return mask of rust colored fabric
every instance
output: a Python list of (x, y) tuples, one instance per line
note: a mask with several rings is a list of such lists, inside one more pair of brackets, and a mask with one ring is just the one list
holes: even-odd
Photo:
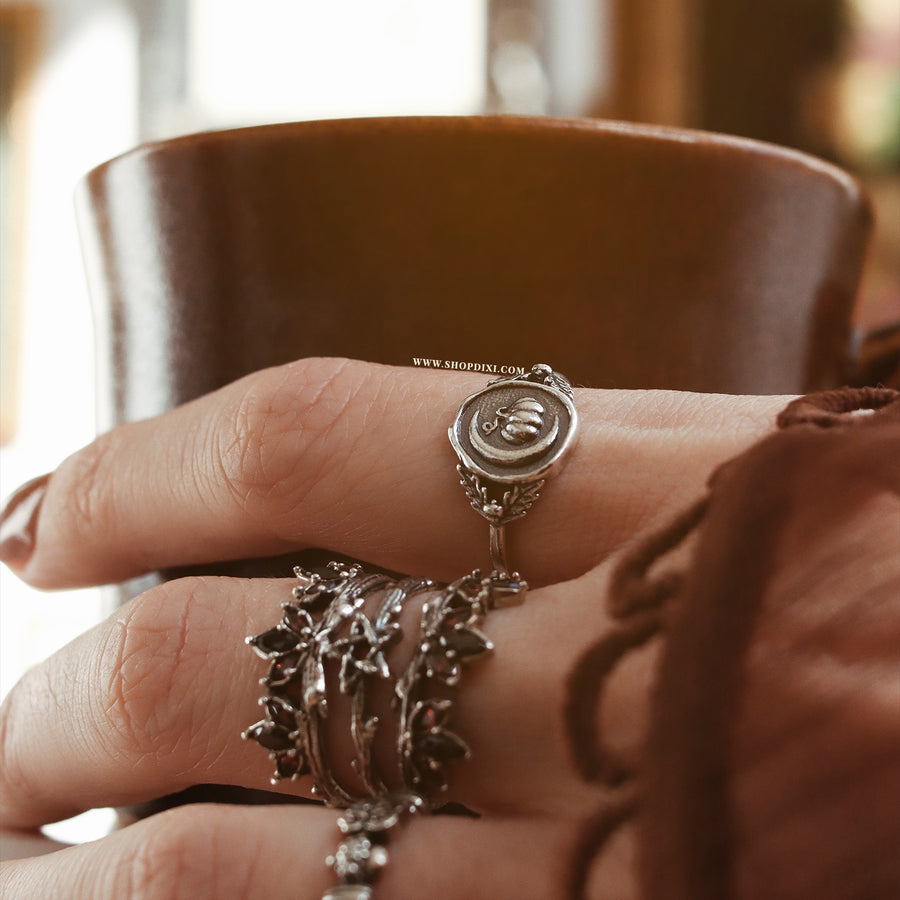
[[(573, 866), (572, 897), (585, 897), (591, 863), (601, 855), (615, 829), (627, 823), (639, 834), (638, 876), (643, 900), (847, 900), (893, 900), (900, 885), (900, 540), (900, 394), (885, 388), (827, 392), (795, 400), (778, 418), (779, 431), (715, 472), (708, 497), (657, 535), (650, 536), (623, 561), (613, 579), (609, 607), (623, 624), (586, 655), (571, 681), (570, 736), (582, 776), (618, 789), (618, 797), (589, 824)], [(653, 634), (663, 636), (648, 744), (639, 768), (626, 770), (604, 757), (600, 739), (583, 722), (614, 662)], [(650, 568), (687, 537), (692, 536), (691, 564), (683, 571), (650, 577)], [(659, 627), (646, 626), (654, 609)]]
[[(641, 825), (645, 838), (643, 863), (647, 897), (699, 900), (716, 898), (794, 900), (855, 897), (889, 899), (900, 884), (900, 701), (900, 399), (893, 391), (859, 392), (799, 400), (780, 417), (781, 431), (717, 473), (693, 568), (672, 613), (656, 702), (656, 718), (648, 758), (648, 781)], [(810, 415), (817, 407), (827, 418)]]
[(879, 385), (900, 390), (900, 322), (895, 322), (872, 331), (857, 336), (859, 347), (855, 357), (851, 354), (851, 367), (849, 382), (855, 385)]

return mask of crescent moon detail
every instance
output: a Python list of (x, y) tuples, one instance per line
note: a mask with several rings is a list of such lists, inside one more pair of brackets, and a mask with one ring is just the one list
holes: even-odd
[(502, 466), (510, 466), (520, 464), (541, 455), (551, 448), (559, 433), (559, 420), (558, 415), (554, 415), (554, 423), (546, 436), (535, 443), (515, 449), (505, 450), (501, 448), (496, 448), (485, 442), (481, 434), (481, 429), (478, 424), (478, 412), (477, 409), (470, 420), (469, 433), (469, 438), (475, 450), (487, 460)]

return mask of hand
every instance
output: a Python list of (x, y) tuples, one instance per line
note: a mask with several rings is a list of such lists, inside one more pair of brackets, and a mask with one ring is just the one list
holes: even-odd
[[(451, 580), (486, 560), (487, 526), (467, 507), (445, 432), (462, 398), (484, 385), (484, 378), (388, 368), (350, 362), (310, 360), (259, 373), (153, 421), (120, 427), (65, 462), (49, 480), (36, 527), (33, 552), (14, 563), (23, 578), (42, 587), (59, 587), (111, 582), (154, 569), (322, 546), (388, 568)], [(482, 814), (481, 821), (442, 817), (418, 818), (391, 840), (391, 863), (377, 887), (383, 896), (559, 896), (566, 878), (565, 861), (606, 789), (585, 784), (572, 766), (562, 718), (568, 673), (597, 636), (615, 628), (601, 605), (617, 552), (700, 494), (711, 470), (768, 432), (784, 398), (707, 397), (660, 392), (580, 391), (576, 397), (583, 428), (572, 456), (527, 517), (511, 526), (510, 556), (534, 586), (524, 607), (493, 612), (486, 626), (498, 651), (467, 673), (454, 710), (454, 728), (470, 742), (473, 758), (455, 771), (449, 797)], [(288, 581), (193, 578), (168, 583), (141, 596), (26, 676), (3, 705), (0, 819), (23, 832), (90, 807), (131, 804), (199, 783), (265, 786), (272, 766), (258, 747), (236, 738), (258, 715), (260, 661), (241, 646), (244, 636), (272, 626), (291, 590)], [(9, 865), (1, 882), (17, 897), (87, 896), (249, 896), (318, 898), (334, 879), (322, 861), (336, 847), (335, 813), (319, 808), (194, 806), (155, 816), (92, 844)], [(650, 643), (608, 686), (604, 703), (611, 738), (624, 759), (640, 756), (657, 645)], [(602, 884), (614, 897), (633, 887), (627, 833), (605, 867)], [(282, 792), (307, 794), (308, 783), (281, 783)]]

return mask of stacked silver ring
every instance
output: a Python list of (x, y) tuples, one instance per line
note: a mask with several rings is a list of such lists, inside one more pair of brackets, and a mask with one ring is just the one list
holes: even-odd
[(488, 612), (496, 608), (522, 602), (528, 587), (524, 581), (499, 573), (484, 577), (476, 570), (447, 586), (424, 605), (421, 618), (420, 635), (414, 654), (403, 675), (395, 684), (395, 708), (399, 709), (400, 729), (397, 749), (404, 787), (429, 799), (447, 788), (446, 766), (455, 759), (468, 758), (470, 752), (467, 743), (448, 727), (452, 707), (451, 690), (458, 687), (465, 665), (493, 651), (493, 644), (479, 629)]
[[(384, 575), (365, 575), (360, 567), (330, 563), (327, 575), (294, 569), (299, 583), (293, 589), (294, 601), (283, 604), (282, 620), (273, 628), (246, 640), (271, 666), (261, 682), (268, 691), (261, 701), (267, 716), (242, 733), (268, 750), (276, 765), (272, 781), (312, 774), (315, 792), (330, 805), (346, 806), (361, 798), (339, 784), (327, 762), (328, 755), (324, 734), (324, 720), (329, 715), (325, 670), (326, 660), (339, 661), (339, 690), (352, 699), (350, 731), (356, 755), (351, 764), (367, 796), (378, 796), (387, 792), (371, 754), (378, 722), (368, 711), (368, 698), (374, 678), (390, 679), (385, 653), (403, 635), (398, 620), (404, 602), (411, 596), (434, 586), (430, 580), (412, 578), (397, 582)], [(367, 597), (378, 591), (384, 592), (375, 614), (370, 618), (363, 607)]]
[[(311, 775), (315, 792), (329, 804), (346, 810), (337, 821), (344, 837), (336, 854), (327, 860), (340, 881), (322, 900), (370, 900), (373, 884), (388, 858), (388, 832), (411, 814), (428, 810), (447, 787), (449, 765), (470, 755), (468, 744), (449, 727), (455, 693), (466, 665), (493, 652), (493, 644), (480, 630), (486, 614), (496, 608), (523, 602), (528, 584), (508, 568), (504, 543), (504, 525), (525, 515), (538, 497), (545, 480), (573, 442), (578, 419), (569, 382), (546, 365), (536, 365), (526, 374), (492, 382), (463, 402), (448, 435), (460, 461), (457, 468), (471, 506), (489, 522), (492, 572), (485, 577), (477, 570), (443, 587), (421, 577), (396, 581), (384, 575), (366, 575), (360, 567), (331, 563), (325, 575), (297, 568), (292, 601), (283, 604), (281, 622), (246, 641), (270, 664), (263, 680), (265, 717), (242, 733), (268, 750), (275, 766), (272, 782)], [(350, 699), (350, 735), (355, 757), (349, 763), (358, 785), (341, 784), (330, 762), (324, 724), (329, 715), (326, 664), (336, 665), (338, 690)], [(369, 710), (371, 689), (377, 679), (393, 682), (393, 710), (397, 716), (397, 777), (388, 780), (374, 763), (373, 747), (380, 720)], [(399, 619), (406, 600), (427, 590), (432, 593), (422, 607), (418, 639), (402, 674), (393, 676), (386, 654), (403, 637)], [(370, 613), (366, 602), (380, 592), (382, 596)]]

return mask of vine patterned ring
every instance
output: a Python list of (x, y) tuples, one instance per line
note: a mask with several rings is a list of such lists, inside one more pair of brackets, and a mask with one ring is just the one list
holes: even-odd
[[(329, 766), (323, 732), (323, 720), (329, 715), (324, 665), (329, 659), (339, 663), (338, 690), (351, 698), (351, 739), (357, 757), (350, 762), (365, 796), (378, 796), (387, 790), (371, 756), (379, 719), (368, 712), (370, 686), (378, 679), (391, 680), (385, 652), (403, 636), (397, 620), (404, 602), (410, 597), (433, 586), (431, 580), (416, 578), (394, 581), (383, 575), (365, 575), (359, 567), (331, 563), (325, 576), (298, 568), (294, 570), (299, 583), (293, 588), (294, 600), (283, 604), (281, 621), (266, 631), (246, 639), (256, 653), (269, 662), (268, 674), (260, 681), (268, 693), (259, 700), (267, 716), (247, 729), (242, 735), (267, 749), (276, 766), (272, 782), (312, 775), (315, 792), (332, 805), (348, 806), (360, 797), (337, 782)], [(380, 590), (383, 595), (372, 618), (363, 609), (366, 598)]]
[(485, 578), (477, 570), (451, 583), (424, 604), (417, 647), (405, 671), (395, 684), (395, 706), (401, 715), (397, 749), (403, 783), (407, 791), (420, 795), (428, 802), (447, 788), (447, 767), (455, 761), (468, 758), (470, 753), (467, 743), (448, 727), (453, 705), (450, 694), (458, 687), (465, 666), (493, 652), (494, 645), (479, 629), (488, 611), (523, 601), (528, 587), (524, 581), (495, 571)]
[(493, 652), (493, 644), (478, 628), (489, 611), (524, 599), (528, 584), (496, 571), (485, 577), (477, 570), (447, 585), (423, 604), (418, 645), (402, 676), (394, 684), (394, 705), (399, 714), (398, 759), (404, 788), (349, 805), (337, 821), (344, 838), (336, 852), (325, 861), (338, 875), (339, 883), (324, 893), (322, 900), (373, 900), (373, 885), (390, 858), (387, 846), (390, 832), (412, 814), (429, 812), (436, 797), (447, 788), (447, 766), (469, 756), (469, 747), (462, 738), (448, 728), (454, 700), (447, 695), (456, 691), (465, 666)]
[(464, 400), (449, 431), (450, 441), (459, 459), (457, 470), (472, 508), (488, 521), (491, 530), (490, 549), (491, 561), (495, 571), (508, 574), (504, 543), (505, 524), (525, 516), (538, 497), (546, 479), (558, 465), (574, 442), (578, 423), (571, 384), (547, 364), (537, 364), (526, 374), (496, 380)]

